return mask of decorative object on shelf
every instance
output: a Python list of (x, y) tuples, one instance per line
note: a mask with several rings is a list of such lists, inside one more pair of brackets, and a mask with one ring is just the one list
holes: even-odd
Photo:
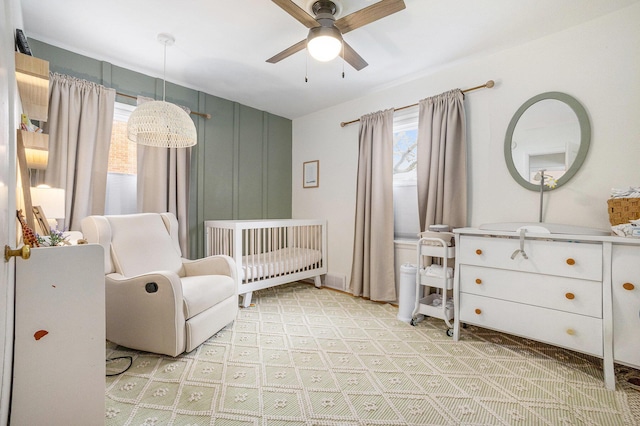
[(32, 53), (28, 44), (27, 39), (24, 33), (21, 29), (16, 29), (15, 40), (16, 46), (19, 52), (27, 55), (32, 56)]
[(40, 247), (37, 237), (33, 230), (29, 227), (23, 214), (21, 210), (17, 210), (17, 217), (19, 221), (22, 228), (23, 239), (25, 244), (29, 245), (31, 247)]
[(54, 247), (59, 246), (70, 245), (70, 242), (68, 240), (69, 236), (66, 236), (64, 232), (57, 229), (50, 228), (49, 233), (45, 235), (36, 234), (37, 241), (41, 247)]
[(40, 127), (32, 123), (27, 114), (21, 114), (21, 129), (27, 131), (31, 132), (42, 133), (43, 131)]
[(187, 113), (176, 105), (165, 101), (166, 89), (166, 46), (174, 44), (175, 39), (172, 35), (160, 33), (157, 40), (164, 45), (163, 93), (163, 101), (153, 101), (144, 103), (138, 106), (131, 114), (127, 124), (127, 135), (128, 139), (139, 144), (156, 147), (173, 148), (183, 148), (194, 146), (197, 142), (197, 134), (195, 125)]
[[(38, 228), (36, 235), (40, 234), (47, 235), (50, 233), (50, 227), (47, 219), (44, 214), (44, 212), (41, 206), (35, 206), (35, 204), (32, 208), (35, 220), (36, 228)], [(43, 243), (40, 241), (39, 239), (39, 243)]]
[(319, 187), (319, 160), (303, 162), (303, 188), (312, 188)]

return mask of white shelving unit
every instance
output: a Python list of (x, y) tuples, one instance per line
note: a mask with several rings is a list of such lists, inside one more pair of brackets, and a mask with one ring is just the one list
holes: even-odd
[(11, 418), (11, 425), (104, 425), (105, 361), (105, 321), (104, 254), (102, 246), (94, 244), (57, 247), (33, 248), (29, 260), (16, 259), (15, 339)]
[[(452, 320), (454, 315), (453, 305), (447, 306), (447, 300), (453, 301), (451, 297), (447, 297), (448, 291), (453, 289), (454, 278), (453, 273), (448, 276), (448, 269), (454, 267), (455, 249), (452, 245), (453, 233), (424, 232), (417, 244), (416, 298), (416, 304), (413, 316), (412, 324), (416, 323), (419, 314), (444, 320), (449, 329), (447, 331), (447, 336), (453, 336)], [(439, 265), (441, 274), (431, 273), (429, 268), (434, 265)], [(435, 288), (436, 292), (431, 292), (431, 288)], [(437, 300), (442, 300), (438, 305)], [(429, 290), (425, 291), (426, 286)]]

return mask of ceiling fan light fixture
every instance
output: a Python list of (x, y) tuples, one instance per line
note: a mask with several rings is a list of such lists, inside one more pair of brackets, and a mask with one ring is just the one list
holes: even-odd
[(342, 49), (342, 36), (339, 30), (333, 26), (331, 27), (319, 26), (310, 29), (307, 39), (307, 48), (310, 55), (315, 59), (322, 62), (330, 61), (337, 57)]

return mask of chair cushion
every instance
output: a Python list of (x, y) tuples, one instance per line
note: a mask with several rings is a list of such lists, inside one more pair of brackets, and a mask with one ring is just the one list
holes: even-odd
[(231, 277), (223, 275), (205, 275), (201, 276), (181, 277), (184, 303), (184, 310), (185, 320), (193, 317), (230, 297), (235, 295), (236, 284)]
[(116, 216), (106, 216), (111, 228), (111, 252), (116, 271), (127, 277), (134, 276), (155, 271), (170, 271), (181, 275), (182, 269), (182, 261), (180, 255), (175, 248), (170, 235), (160, 215), (153, 213), (144, 213), (140, 214)]

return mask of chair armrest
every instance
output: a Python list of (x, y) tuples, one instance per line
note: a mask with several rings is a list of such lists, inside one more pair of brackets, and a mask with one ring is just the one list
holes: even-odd
[(144, 348), (148, 351), (175, 356), (185, 351), (185, 323), (182, 287), (180, 278), (176, 273), (169, 271), (159, 271), (128, 278), (116, 273), (105, 275), (105, 283), (107, 330), (107, 339), (131, 348)]
[(195, 260), (182, 259), (186, 276), (211, 275), (227, 275), (236, 281), (236, 265), (234, 260), (230, 256), (222, 255), (215, 255)]

